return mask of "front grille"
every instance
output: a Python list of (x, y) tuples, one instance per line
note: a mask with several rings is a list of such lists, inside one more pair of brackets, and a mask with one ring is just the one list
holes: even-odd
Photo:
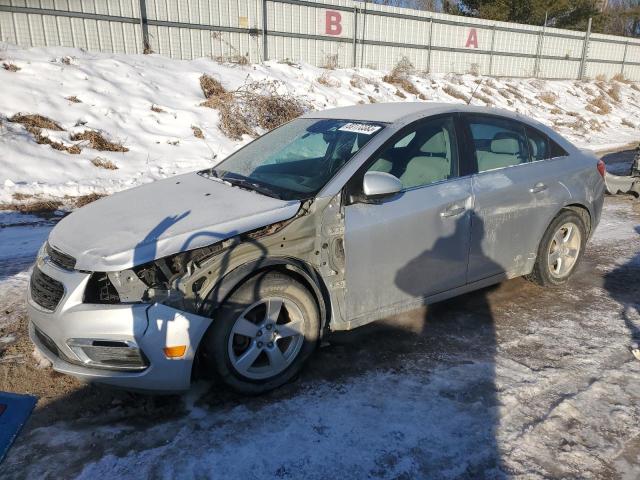
[(75, 269), (76, 259), (71, 256), (61, 252), (53, 247), (47, 242), (46, 245), (46, 252), (52, 262), (56, 265), (64, 269), (71, 270)]
[(52, 278), (45, 274), (36, 266), (35, 266), (31, 277), (30, 288), (31, 297), (37, 304), (46, 309), (52, 311), (55, 309), (62, 298), (64, 293), (64, 288), (62, 283)]

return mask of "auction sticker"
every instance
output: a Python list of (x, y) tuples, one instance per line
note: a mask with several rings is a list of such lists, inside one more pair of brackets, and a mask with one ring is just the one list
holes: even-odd
[(376, 132), (382, 128), (381, 126), (371, 124), (357, 123), (347, 123), (337, 130), (342, 131), (370, 135)]

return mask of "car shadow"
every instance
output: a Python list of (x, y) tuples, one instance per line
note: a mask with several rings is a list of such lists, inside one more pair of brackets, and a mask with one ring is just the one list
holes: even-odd
[[(622, 305), (621, 316), (629, 333), (630, 341), (630, 346), (640, 343), (640, 324), (632, 318), (640, 316), (640, 254), (636, 254), (631, 259), (604, 275), (604, 287), (612, 298)], [(636, 226), (635, 229), (640, 236), (640, 226)]]
[[(219, 415), (238, 405), (254, 411), (306, 394), (310, 385), (329, 382), (338, 385), (347, 385), (369, 375), (384, 371), (394, 376), (411, 375), (420, 377), (418, 388), (422, 389), (426, 406), (435, 408), (444, 403), (461, 412), (473, 411), (472, 432), (465, 432), (456, 416), (439, 418), (433, 425), (419, 415), (425, 412), (405, 412), (412, 423), (422, 425), (425, 438), (442, 436), (479, 439), (466, 448), (460, 478), (500, 477), (503, 473), (497, 438), (499, 400), (496, 393), (495, 378), (496, 337), (493, 313), (487, 295), (492, 288), (482, 290), (371, 324), (353, 331), (333, 334), (327, 338), (329, 346), (316, 352), (297, 382), (293, 382), (263, 396), (250, 398), (232, 392), (219, 384), (199, 384), (197, 404), (210, 415)], [(126, 426), (119, 434), (117, 442), (97, 442), (86, 454), (68, 465), (65, 474), (72, 475), (81, 471), (84, 463), (99, 459), (106, 455), (127, 455), (131, 449), (143, 451), (172, 441), (171, 433), (144, 439), (144, 431), (157, 430), (158, 424), (173, 420), (189, 422), (193, 394), (160, 396), (132, 393), (89, 383), (37, 410), (17, 445), (28, 442), (36, 428), (60, 421), (73, 421), (76, 430), (108, 429), (115, 425)], [(426, 478), (441, 477), (450, 466), (442, 460), (448, 453), (433, 450), (432, 446), (416, 445), (408, 454), (419, 466), (419, 474)], [(430, 281), (430, 275), (416, 276), (419, 271), (413, 263), (424, 265), (423, 257), (429, 255), (431, 248), (398, 270), (395, 285), (413, 297), (420, 299), (423, 283)], [(155, 228), (144, 240), (145, 249), (179, 218), (171, 218)], [(441, 382), (442, 376), (432, 377), (432, 370), (457, 372), (450, 384), (438, 387), (434, 398), (434, 378)], [(223, 252), (223, 271), (229, 269), (229, 259), (240, 242)], [(375, 411), (354, 428), (362, 428), (380, 421)], [(328, 423), (344, 421), (340, 416), (332, 416), (330, 412), (320, 412)], [(309, 448), (318, 448), (317, 440), (301, 437), (298, 442), (309, 442)], [(452, 237), (441, 237), (434, 246), (433, 250), (450, 241)], [(258, 239), (253, 239), (262, 254), (265, 259), (268, 253)], [(460, 218), (453, 236), (459, 235), (459, 229), (468, 229)], [(129, 436), (142, 440), (133, 445), (125, 439)], [(398, 439), (409, 432), (399, 431)], [(396, 392), (388, 391), (388, 396), (392, 399)], [(402, 405), (403, 398), (398, 398), (398, 406)], [(359, 462), (358, 457), (346, 461)]]

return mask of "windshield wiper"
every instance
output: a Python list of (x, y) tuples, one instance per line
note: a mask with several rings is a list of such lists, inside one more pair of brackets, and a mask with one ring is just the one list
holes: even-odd
[(280, 194), (273, 190), (261, 184), (252, 181), (246, 178), (237, 177), (233, 177), (228, 175), (222, 175), (221, 179), (233, 185), (250, 191), (254, 191), (273, 198), (282, 199)]

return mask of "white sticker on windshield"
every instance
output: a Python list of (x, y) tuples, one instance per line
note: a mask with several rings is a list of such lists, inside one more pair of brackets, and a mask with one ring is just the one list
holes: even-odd
[(370, 135), (376, 132), (382, 128), (381, 126), (369, 124), (357, 123), (347, 123), (338, 129), (339, 131), (343, 131), (363, 134)]

